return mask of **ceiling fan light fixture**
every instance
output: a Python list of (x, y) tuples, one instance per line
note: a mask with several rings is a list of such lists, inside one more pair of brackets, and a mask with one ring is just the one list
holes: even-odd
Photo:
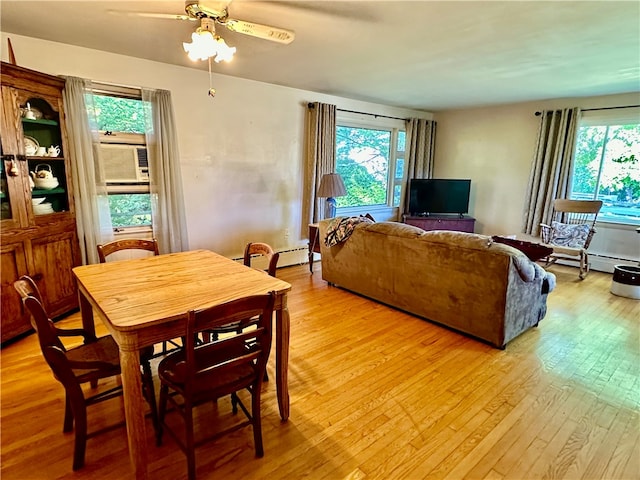
[(216, 36), (215, 40), (217, 44), (217, 53), (214, 60), (219, 63), (221, 61), (231, 61), (233, 57), (236, 52), (236, 47), (229, 47), (224, 40), (224, 39), (219, 36)]
[(183, 47), (192, 61), (203, 60), (213, 57), (216, 62), (231, 60), (236, 51), (236, 47), (229, 47), (221, 37), (215, 34), (214, 20), (203, 18), (201, 24), (191, 36), (191, 43), (187, 42), (183, 42)]

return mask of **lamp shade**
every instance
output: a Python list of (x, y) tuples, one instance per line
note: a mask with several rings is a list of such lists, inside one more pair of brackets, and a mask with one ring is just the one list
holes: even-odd
[(340, 175), (336, 173), (331, 173), (327, 174), (324, 174), (321, 180), (319, 188), (317, 193), (318, 197), (337, 197), (346, 195), (346, 189), (343, 181)]

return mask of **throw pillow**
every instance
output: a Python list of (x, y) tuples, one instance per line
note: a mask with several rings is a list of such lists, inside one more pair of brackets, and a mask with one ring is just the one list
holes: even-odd
[(555, 221), (552, 221), (552, 230), (550, 242), (551, 244), (559, 246), (564, 246), (572, 248), (583, 248), (590, 230), (590, 226), (586, 224), (567, 224)]

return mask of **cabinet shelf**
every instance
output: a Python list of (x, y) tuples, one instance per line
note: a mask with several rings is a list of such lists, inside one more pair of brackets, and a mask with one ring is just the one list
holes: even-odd
[(37, 196), (44, 196), (48, 195), (66, 193), (65, 189), (61, 187), (57, 187), (53, 189), (38, 189), (34, 188), (31, 193), (32, 193), (32, 197)]
[(28, 161), (29, 160), (40, 161), (63, 161), (66, 159), (62, 156), (55, 157), (45, 156), (27, 156)]
[(46, 125), (57, 126), (58, 122), (54, 120), (44, 119), (32, 119), (22, 118), (22, 122), (25, 123), (29, 123), (42, 125)]

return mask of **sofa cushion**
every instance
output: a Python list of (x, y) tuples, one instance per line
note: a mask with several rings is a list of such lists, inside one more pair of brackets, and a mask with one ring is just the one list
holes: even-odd
[(366, 227), (368, 232), (394, 236), (404, 238), (417, 238), (425, 234), (425, 231), (417, 227), (403, 223), (393, 222), (377, 222)]
[[(453, 245), (457, 248), (486, 251), (499, 255), (511, 257), (514, 265), (521, 279), (526, 282), (532, 282), (537, 276), (535, 265), (523, 252), (511, 246), (499, 243), (495, 243), (491, 237), (484, 235), (471, 233), (452, 231), (428, 231), (419, 239), (422, 241), (449, 245)], [(491, 258), (487, 257), (485, 261), (489, 262)]]
[(459, 247), (486, 250), (491, 245), (492, 241), (490, 237), (484, 235), (478, 234), (454, 231), (434, 230), (425, 233), (421, 240), (431, 242), (446, 244), (453, 244)]

